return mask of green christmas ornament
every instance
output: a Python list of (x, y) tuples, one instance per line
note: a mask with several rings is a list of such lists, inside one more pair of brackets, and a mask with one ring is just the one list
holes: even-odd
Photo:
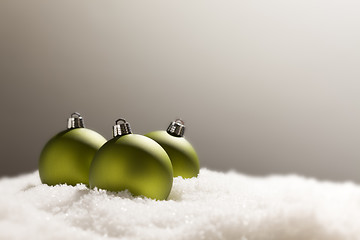
[(98, 188), (116, 192), (128, 189), (134, 195), (142, 195), (146, 197), (159, 200), (166, 200), (172, 188), (173, 180), (173, 172), (171, 162), (165, 151), (160, 145), (150, 138), (136, 134), (132, 134), (129, 123), (122, 119), (118, 119), (113, 129), (113, 138), (103, 145), (96, 154), (91, 165), (89, 182), (91, 188), (97, 187)]
[(196, 152), (192, 145), (183, 137), (185, 129), (184, 122), (178, 118), (177, 120), (171, 123), (166, 131), (157, 131), (151, 132), (145, 135), (159, 143), (165, 150), (169, 156), (172, 163), (173, 169), (174, 177), (181, 176), (185, 178), (190, 178), (198, 176), (200, 166), (198, 157)]
[(106, 142), (106, 139), (95, 131), (85, 128), (83, 119), (79, 113), (73, 113), (68, 120), (68, 129), (57, 134), (47, 142), (41, 153), (39, 161), (39, 173), (42, 183), (50, 185), (63, 184), (74, 185), (81, 183), (88, 185), (89, 173), (90, 165), (93, 158), (98, 149)]

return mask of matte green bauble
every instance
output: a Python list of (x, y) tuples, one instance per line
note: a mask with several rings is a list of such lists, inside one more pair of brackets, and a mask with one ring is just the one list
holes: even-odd
[(198, 176), (200, 166), (198, 157), (196, 152), (192, 145), (183, 137), (185, 128), (183, 121), (178, 119), (174, 122), (172, 122), (166, 131), (155, 131), (144, 135), (154, 140), (162, 146), (165, 150), (169, 156), (172, 164), (173, 169), (174, 177), (181, 176), (185, 178), (190, 178)]
[(74, 185), (81, 183), (88, 185), (89, 171), (92, 159), (97, 151), (106, 141), (106, 139), (95, 131), (85, 128), (81, 117), (78, 113), (74, 113), (77, 117), (73, 117), (69, 118), (68, 129), (59, 133), (47, 142), (41, 153), (39, 161), (39, 172), (42, 183), (50, 185), (63, 184)]
[[(164, 149), (157, 143), (153, 140), (144, 136), (136, 134), (132, 134), (129, 123), (122, 119), (118, 119), (114, 128), (114, 137), (101, 147), (94, 157), (90, 170), (90, 177), (89, 182), (91, 188), (97, 187), (98, 188), (116, 192), (127, 189), (134, 195), (142, 195), (146, 197), (159, 200), (166, 200), (172, 188), (173, 178), (173, 172), (170, 160)], [(119, 120), (123, 123), (118, 124)]]

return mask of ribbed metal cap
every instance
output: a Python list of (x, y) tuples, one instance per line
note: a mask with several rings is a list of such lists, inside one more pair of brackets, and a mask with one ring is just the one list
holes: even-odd
[(167, 129), (167, 133), (168, 133), (173, 136), (179, 137), (183, 137), (184, 136), (185, 128), (184, 121), (183, 121), (180, 119), (176, 119), (175, 121), (171, 123)]
[(83, 118), (81, 117), (80, 113), (76, 112), (72, 113), (70, 118), (68, 118), (68, 124), (67, 128), (70, 129), (79, 128), (83, 128), (85, 127)]
[[(113, 127), (113, 137), (121, 136), (125, 135), (130, 134), (132, 133), (130, 125), (125, 119), (119, 118), (121, 119), (119, 119), (115, 121), (115, 125)], [(121, 122), (123, 123), (118, 123)]]

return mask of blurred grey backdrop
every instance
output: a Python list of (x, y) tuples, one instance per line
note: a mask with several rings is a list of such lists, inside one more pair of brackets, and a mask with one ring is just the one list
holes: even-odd
[(142, 134), (164, 128), (177, 117), (184, 119), (187, 126), (186, 138), (193, 144), (199, 155), (202, 167), (224, 171), (232, 169), (248, 174), (259, 175), (296, 173), (321, 179), (360, 181), (360, 2), (347, 0), (173, 0), (126, 1), (120, 0), (0, 0), (0, 69), (1, 145), (0, 176), (11, 176), (35, 170), (41, 149), (49, 138), (66, 127), (66, 120), (73, 111), (82, 113), (88, 127), (110, 138), (112, 125), (118, 117), (125, 117), (131, 124), (134, 132)]

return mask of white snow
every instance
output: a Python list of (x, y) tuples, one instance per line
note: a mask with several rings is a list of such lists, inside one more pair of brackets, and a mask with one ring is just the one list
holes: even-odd
[(13, 178), (4, 178), (0, 180), (0, 239), (49, 239), (54, 240), (75, 239), (137, 239), (196, 240), (200, 239), (279, 240), (285, 239), (312, 240), (325, 240), (360, 239), (360, 186), (350, 182), (344, 183), (321, 182), (317, 180), (293, 175), (287, 176), (251, 177), (234, 172), (224, 173), (201, 169), (199, 177), (185, 180), (180, 178), (175, 178), (171, 194), (168, 201), (156, 201), (139, 197), (132, 197), (127, 192), (115, 193), (87, 189), (84, 185), (71, 186), (63, 185), (50, 187), (41, 183), (37, 172)]

